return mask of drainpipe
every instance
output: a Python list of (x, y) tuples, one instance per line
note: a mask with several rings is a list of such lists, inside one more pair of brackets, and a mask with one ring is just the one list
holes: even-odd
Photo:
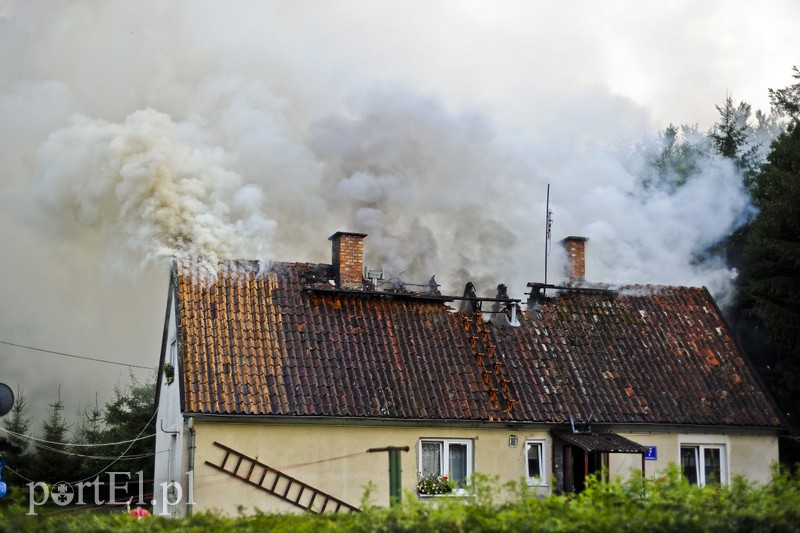
[(189, 432), (188, 463), (188, 471), (191, 475), (189, 481), (192, 486), (188, 487), (186, 510), (187, 517), (192, 516), (193, 500), (193, 494), (195, 447), (195, 433), (193, 417), (189, 417), (187, 421), (187, 425)]

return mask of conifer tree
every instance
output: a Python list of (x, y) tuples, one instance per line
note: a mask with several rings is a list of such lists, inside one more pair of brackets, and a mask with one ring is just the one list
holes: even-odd
[(103, 444), (105, 429), (103, 412), (99, 407), (96, 392), (95, 406), (85, 411), (80, 423), (76, 427), (72, 443), (84, 445), (74, 447), (74, 451), (82, 456), (77, 460), (81, 478), (89, 477), (97, 474), (110, 461), (96, 458), (109, 455), (105, 446), (85, 446), (91, 444)]
[(8, 436), (23, 448), (27, 448), (27, 441), (14, 435), (15, 434), (28, 435), (31, 425), (31, 418), (27, 415), (28, 411), (27, 400), (24, 395), (24, 390), (18, 387), (16, 398), (13, 406), (10, 412), (3, 420), (3, 425), (5, 429), (12, 433)]
[[(104, 432), (105, 442), (119, 442), (140, 437), (152, 436), (155, 432), (154, 406), (155, 392), (155, 386), (153, 382), (141, 383), (131, 374), (130, 382), (127, 387), (115, 389), (115, 397), (105, 405), (105, 416), (106, 428)], [(106, 453), (117, 455), (124, 454), (128, 457), (137, 459), (126, 459), (123, 468), (133, 474), (141, 470), (146, 479), (151, 479), (154, 471), (154, 438), (143, 438), (137, 441), (106, 448)]]
[[(745, 253), (741, 269), (741, 284), (746, 307), (761, 320), (780, 350), (773, 377), (773, 391), (795, 431), (800, 431), (800, 338), (800, 236), (800, 112), (800, 82), (786, 89), (770, 90), (771, 101), (776, 112), (790, 117), (790, 123), (785, 131), (772, 143), (767, 162), (754, 184), (752, 195), (759, 212), (746, 236)], [(795, 68), (795, 78), (800, 79), (800, 72)]]
[(68, 435), (69, 425), (63, 416), (64, 404), (60, 397), (60, 386), (57, 400), (49, 404), (51, 411), (47, 419), (42, 422), (42, 433), (35, 445), (36, 452), (32, 472), (35, 481), (44, 481), (50, 483), (55, 483), (59, 481), (72, 481), (77, 479), (80, 473), (76, 471), (77, 463), (74, 452), (70, 449)]

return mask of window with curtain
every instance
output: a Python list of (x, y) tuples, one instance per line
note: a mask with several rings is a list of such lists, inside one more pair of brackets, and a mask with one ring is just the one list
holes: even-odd
[(468, 485), (472, 472), (472, 441), (468, 440), (444, 439), (421, 439), (419, 447), (419, 464), (418, 473), (421, 480), (430, 476), (446, 476), (448, 480), (455, 484), (456, 491), (464, 490)]

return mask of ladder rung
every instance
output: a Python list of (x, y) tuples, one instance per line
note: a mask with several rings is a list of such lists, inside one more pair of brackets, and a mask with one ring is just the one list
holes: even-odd
[[(208, 461), (204, 463), (245, 482), (258, 487), (274, 496), (312, 513), (323, 513), (332, 501), (336, 504), (332, 512), (337, 513), (343, 508), (351, 512), (359, 512), (359, 509), (306, 483), (281, 472), (255, 459), (217, 442), (213, 443), (224, 450), (225, 454), (220, 465)], [(246, 476), (238, 473), (246, 459), (251, 463), (247, 471)], [(275, 476), (270, 488), (263, 485), (270, 472)], [(256, 470), (256, 466), (263, 468), (257, 483), (252, 477)], [(226, 467), (231, 456), (238, 458), (232, 470)], [(300, 503), (307, 489), (311, 493), (307, 504)], [(299, 485), (299, 492), (294, 496), (288, 496), (295, 484)], [(280, 481), (285, 481), (286, 485), (282, 489), (282, 494), (276, 490)], [(322, 500), (319, 510), (313, 509), (318, 497)]]

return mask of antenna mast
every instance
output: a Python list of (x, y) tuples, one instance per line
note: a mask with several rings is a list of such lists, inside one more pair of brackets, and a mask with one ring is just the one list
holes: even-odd
[(551, 249), (551, 236), (552, 216), (552, 212), (549, 207), (550, 188), (550, 184), (547, 185), (546, 206), (545, 242), (544, 259), (544, 282), (545, 288), (543, 288), (543, 295), (546, 291), (547, 280), (548, 274), (548, 259)]

